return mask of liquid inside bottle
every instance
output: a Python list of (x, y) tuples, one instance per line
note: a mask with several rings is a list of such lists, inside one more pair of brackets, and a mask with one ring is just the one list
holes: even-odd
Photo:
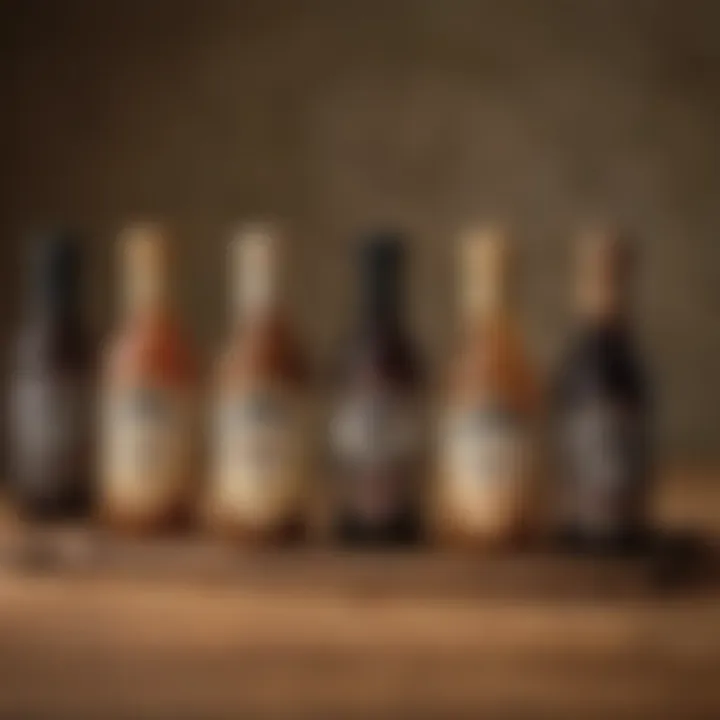
[(629, 305), (633, 267), (632, 248), (625, 238), (608, 233), (595, 232), (582, 238), (578, 246), (576, 288), (578, 326), (557, 378), (556, 415), (561, 484), (558, 495), (558, 506), (562, 539), (570, 545), (583, 549), (620, 550), (636, 547), (643, 541), (646, 531), (646, 512), (649, 472), (649, 400), (647, 382), (636, 351), (629, 314)]
[(168, 277), (169, 239), (163, 229), (154, 224), (131, 227), (122, 236), (121, 243), (125, 308), (123, 322), (109, 346), (104, 371), (102, 406), (103, 442), (101, 460), (102, 513), (113, 526), (139, 531), (152, 531), (184, 524), (196, 499), (197, 465), (196, 369), (192, 354), (176, 320), (170, 300)]
[(15, 348), (10, 389), (10, 482), (12, 495), (19, 510), (28, 517), (40, 519), (64, 519), (83, 516), (89, 512), (92, 500), (92, 396), (94, 389), (94, 347), (85, 326), (81, 305), (81, 256), (79, 240), (72, 232), (55, 232), (34, 243), (29, 264), (29, 290), (22, 323)]
[(539, 394), (536, 380), (519, 335), (510, 301), (512, 258), (509, 240), (501, 230), (481, 229), (470, 232), (460, 243), (460, 292), (461, 326), (459, 342), (451, 359), (444, 408), (440, 418), (436, 526), (441, 539), (454, 544), (473, 546), (509, 546), (524, 541), (537, 529), (538, 503), (538, 428)]
[(404, 258), (403, 237), (396, 232), (383, 232), (368, 237), (360, 248), (360, 307), (358, 321), (344, 355), (330, 427), (330, 439), (334, 463), (334, 487), (336, 502), (336, 532), (343, 543), (364, 545), (413, 542), (421, 536), (422, 470), (421, 374), (417, 355), (405, 329), (402, 304)]
[(210, 523), (223, 534), (241, 539), (274, 542), (295, 539), (303, 533), (310, 487), (308, 466), (312, 426), (307, 391), (307, 369), (279, 296), (278, 283), (280, 243), (272, 229), (263, 225), (244, 228), (230, 249), (234, 328), (228, 345), (217, 366), (214, 403), (213, 450), (209, 503)]

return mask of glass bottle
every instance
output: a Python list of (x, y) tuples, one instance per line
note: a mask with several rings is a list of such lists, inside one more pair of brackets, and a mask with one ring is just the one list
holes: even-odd
[(636, 349), (629, 309), (635, 258), (631, 244), (621, 235), (594, 230), (581, 238), (577, 250), (576, 299), (578, 320), (576, 332), (559, 370), (556, 386), (556, 412), (561, 485), (559, 489), (558, 506), (562, 540), (577, 548), (619, 550), (635, 547), (645, 536), (650, 457), (649, 438), (649, 386)]
[(88, 514), (92, 499), (91, 472), (93, 446), (91, 429), (92, 395), (94, 388), (94, 345), (86, 328), (82, 311), (82, 257), (78, 235), (66, 231), (50, 232), (33, 245), (29, 265), (29, 291), (22, 323), (14, 350), (10, 394), (10, 489), (16, 505), (23, 515), (39, 519), (64, 519)]
[(419, 540), (422, 526), (423, 487), (422, 476), (421, 370), (416, 352), (405, 326), (403, 302), (404, 239), (398, 232), (377, 232), (364, 240), (359, 251), (360, 305), (356, 326), (343, 354), (335, 410), (331, 420), (330, 439), (334, 461), (335, 521), (336, 535), (342, 543), (363, 545), (405, 543)]
[(451, 358), (438, 440), (438, 477), (434, 513), (437, 532), (441, 541), (467, 547), (511, 547), (523, 543), (539, 529), (538, 427), (540, 407), (540, 393), (534, 371), (525, 351), (511, 301), (513, 257), (510, 241), (505, 232), (498, 228), (472, 229), (461, 241), (459, 249), (459, 280), (461, 323), (459, 341)]
[(149, 532), (175, 527), (186, 522), (197, 492), (196, 373), (195, 362), (189, 346), (179, 327), (171, 302), (168, 273), (169, 237), (159, 225), (146, 224), (130, 227), (120, 237), (125, 305), (123, 321), (109, 345), (105, 361), (102, 394), (101, 512), (108, 523), (118, 528), (141, 532)]
[(211, 525), (225, 535), (248, 541), (281, 542), (298, 538), (304, 532), (310, 480), (308, 464), (311, 438), (311, 424), (307, 388), (307, 368), (281, 299), (279, 288), (280, 241), (271, 227), (257, 225), (244, 228), (229, 249), (234, 324), (229, 342), (217, 365), (215, 379), (212, 467), (208, 500)]

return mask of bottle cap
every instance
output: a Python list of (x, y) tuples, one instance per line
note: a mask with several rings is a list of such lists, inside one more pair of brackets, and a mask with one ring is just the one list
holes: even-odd
[(616, 230), (594, 227), (584, 231), (579, 238), (577, 252), (576, 295), (581, 311), (596, 316), (610, 316), (622, 313), (627, 304), (634, 261), (634, 250), (628, 238)]
[(277, 257), (280, 242), (277, 228), (270, 224), (255, 223), (246, 225), (240, 228), (231, 243), (229, 251), (230, 259), (229, 265), (231, 274), (230, 283), (236, 311), (241, 316), (254, 316), (265, 313), (272, 308), (275, 302)]
[(514, 261), (512, 247), (508, 232), (504, 227), (497, 225), (470, 228), (461, 237), (459, 252), (460, 272), (460, 301), (462, 306), (469, 315), (481, 314), (498, 310), (505, 304), (509, 289), (511, 269)]
[(367, 311), (373, 316), (390, 318), (396, 311), (400, 296), (404, 258), (405, 236), (400, 232), (390, 228), (369, 233), (362, 237), (359, 252), (362, 288)]
[(167, 266), (169, 251), (169, 239), (166, 231), (161, 224), (154, 223), (143, 223), (129, 226), (121, 233), (120, 240), (122, 254), (126, 300), (130, 312), (155, 310), (165, 304), (167, 291)]
[(76, 302), (79, 296), (82, 266), (82, 255), (80, 249), (80, 235), (70, 230), (53, 230), (38, 235), (32, 245), (30, 262), (32, 270), (30, 291), (33, 296), (40, 299), (55, 309), (64, 309)]

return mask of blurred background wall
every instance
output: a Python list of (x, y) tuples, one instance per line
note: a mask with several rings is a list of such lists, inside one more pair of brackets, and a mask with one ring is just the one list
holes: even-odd
[(115, 290), (112, 243), (118, 228), (130, 217), (163, 217), (176, 229), (178, 302), (206, 360), (222, 342), (226, 323), (224, 245), (236, 220), (279, 217), (286, 225), (292, 258), (287, 287), (298, 323), (316, 362), (325, 362), (352, 312), (352, 240), (359, 228), (395, 222), (411, 233), (410, 317), (435, 372), (441, 368), (453, 332), (453, 240), (462, 224), (477, 219), (507, 220), (515, 230), (524, 265), (521, 302), (532, 349), (544, 367), (550, 367), (568, 330), (568, 246), (575, 228), (589, 218), (617, 221), (638, 234), (645, 252), (638, 313), (643, 340), (661, 389), (663, 453), (674, 461), (711, 461), (720, 447), (720, 139), (720, 4), (713, 0), (238, 0), (234, 1), (0, 0), (0, 234), (3, 244), (0, 285), (0, 331), (6, 348), (17, 316), (23, 243), (28, 229), (59, 224), (84, 228), (92, 273), (88, 295), (93, 323), (104, 334), (112, 321)]

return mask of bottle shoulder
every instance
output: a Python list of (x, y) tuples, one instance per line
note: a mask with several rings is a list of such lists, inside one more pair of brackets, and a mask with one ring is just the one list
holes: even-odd
[(87, 371), (93, 368), (97, 349), (95, 339), (82, 323), (75, 320), (71, 322), (57, 322), (45, 321), (25, 323), (18, 328), (11, 351), (10, 360), (14, 372), (62, 372), (74, 373)]
[(334, 366), (331, 373), (335, 382), (343, 384), (351, 383), (371, 384), (375, 383), (394, 386), (400, 388), (411, 389), (421, 384), (424, 379), (424, 368), (419, 350), (409, 335), (399, 329), (381, 329), (362, 330), (354, 334), (342, 343), (340, 352), (336, 356)]
[(560, 400), (565, 399), (571, 401), (579, 395), (601, 395), (620, 398), (633, 403), (645, 403), (648, 399), (648, 383), (645, 369), (631, 335), (623, 330), (611, 330), (588, 328), (578, 331), (571, 342), (561, 363), (555, 380), (556, 390)]
[(451, 402), (469, 402), (484, 397), (493, 398), (529, 410), (536, 408), (540, 404), (541, 392), (540, 381), (520, 335), (512, 324), (493, 325), (465, 328), (459, 336), (448, 360), (446, 382)]
[(105, 350), (104, 367), (107, 379), (111, 381), (124, 382), (150, 378), (158, 381), (173, 384), (191, 384), (196, 381), (198, 372), (196, 356), (186, 336), (174, 319), (167, 317), (148, 323), (131, 324), (120, 327), (117, 333), (108, 340)]
[(225, 348), (220, 354), (216, 363), (215, 374), (218, 381), (222, 383), (238, 383), (264, 381), (274, 381), (291, 384), (304, 384), (310, 381), (309, 365), (301, 348), (297, 335), (288, 324), (280, 318), (271, 322), (238, 328), (230, 337)]

